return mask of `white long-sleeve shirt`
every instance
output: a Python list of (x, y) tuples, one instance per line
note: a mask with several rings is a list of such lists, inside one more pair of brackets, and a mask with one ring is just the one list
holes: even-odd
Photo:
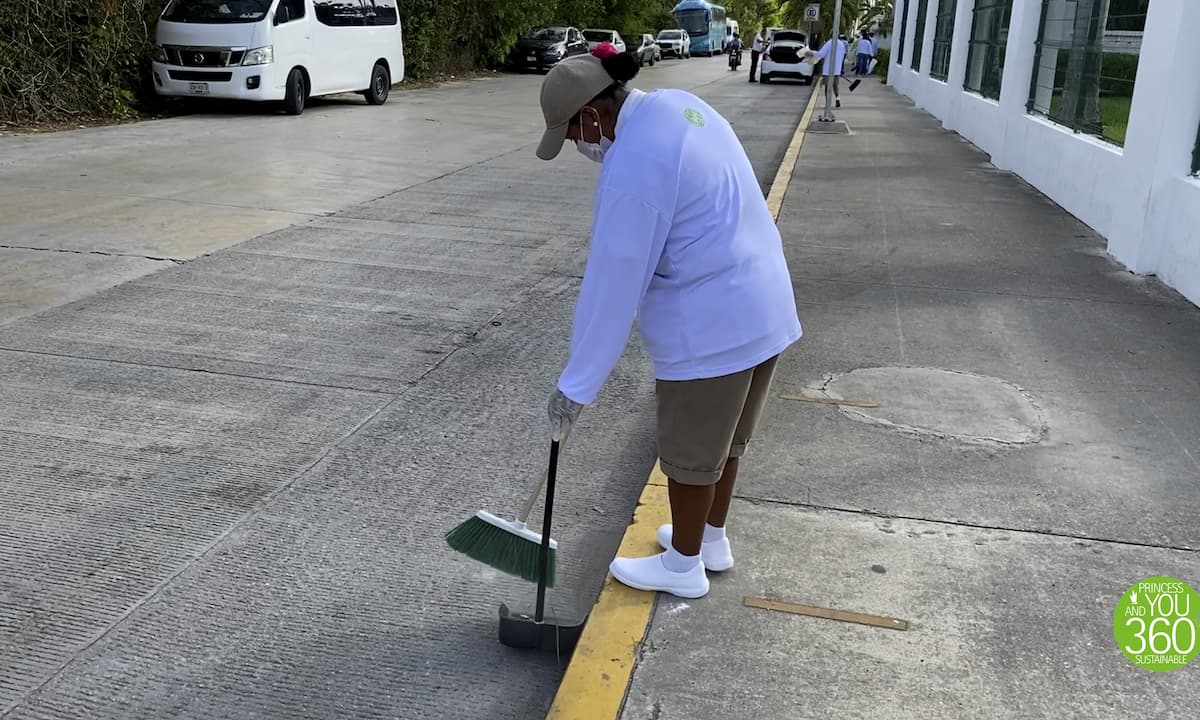
[(783, 351), (802, 336), (789, 270), (784, 259), (781, 238), (746, 154), (728, 122), (700, 98), (681, 90), (661, 90), (647, 95), (636, 90), (621, 109), (612, 147), (607, 152), (598, 182), (590, 250), (574, 318), (569, 360), (559, 380), (559, 389), (576, 403), (591, 404), (624, 351), (636, 318), (645, 348), (653, 360), (658, 380), (685, 380), (723, 376), (751, 368)]
[(828, 60), (832, 51), (834, 40), (830, 39), (825, 42), (821, 49), (813, 53), (810, 60), (814, 65), (817, 61), (826, 60), (822, 69), (822, 75), (841, 75), (844, 71), (846, 55), (849, 49), (846, 41), (839, 39), (836, 40), (837, 46), (836, 55), (832, 64)]

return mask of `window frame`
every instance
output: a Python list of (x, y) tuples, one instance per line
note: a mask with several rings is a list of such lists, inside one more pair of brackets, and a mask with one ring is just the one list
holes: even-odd
[[(1010, 30), (1014, 3), (1013, 0), (977, 0), (972, 10), (972, 23), (970, 36), (968, 43), (967, 68), (963, 83), (964, 90), (998, 102), (1002, 91), (1004, 66), (1007, 48), (1007, 35)], [(986, 15), (988, 22), (995, 21), (995, 12), (1000, 12), (999, 19), (994, 25), (995, 35), (979, 40), (977, 31), (981, 17)], [(971, 78), (974, 73), (974, 62), (978, 59), (982, 65), (978, 87), (971, 86)], [(991, 73), (988, 68), (995, 64), (995, 78), (990, 78)], [(977, 58), (977, 53), (981, 51), (985, 53), (982, 58)]]
[(896, 65), (904, 66), (906, 47), (907, 25), (909, 14), (911, 4), (913, 0), (902, 0), (903, 4), (903, 9), (900, 26), (899, 43), (899, 51), (896, 55)]
[(926, 29), (929, 4), (929, 0), (917, 0), (917, 8), (916, 31), (914, 35), (913, 52), (910, 61), (911, 69), (919, 73), (923, 50), (923, 43)]
[[(944, 82), (948, 81), (955, 30), (957, 19), (957, 0), (940, 0), (935, 25), (930, 73), (931, 78)], [(939, 65), (939, 51), (943, 51), (944, 64)], [(948, 6), (949, 12), (945, 11)]]
[[(1051, 0), (1042, 0), (1038, 33), (1035, 39), (1034, 63), (1026, 109), (1030, 115), (1047, 120), (1079, 134), (1087, 135), (1118, 147), (1124, 147), (1124, 136), (1106, 134), (1102, 97), (1128, 97), (1132, 106), (1133, 87), (1136, 82), (1136, 68), (1140, 60), (1140, 47), (1137, 53), (1105, 52), (1105, 36), (1114, 18), (1112, 5), (1108, 5), (1108, 16), (1100, 17), (1099, 12), (1103, 6), (1099, 1), (1092, 6), (1093, 14), (1087, 21), (1088, 34), (1084, 44), (1077, 43), (1073, 27), (1069, 41), (1049, 45), (1046, 40)], [(1043, 72), (1042, 61), (1044, 51), (1052, 51), (1058, 55), (1055, 65), (1055, 77), (1051, 80), (1050, 101), (1044, 111), (1037, 106), (1039, 92), (1044, 89), (1039, 83)], [(1113, 75), (1104, 76), (1104, 62), (1107, 55), (1132, 56), (1138, 59), (1133, 64), (1133, 80)], [(1071, 62), (1078, 62), (1083, 65), (1079, 71), (1080, 87), (1069, 87)], [(1089, 120), (1085, 100), (1093, 90), (1100, 104), (1094, 108), (1095, 122)], [(1119, 94), (1111, 89), (1116, 82), (1129, 82), (1129, 95)], [(1075, 108), (1065, 107), (1068, 91), (1076, 98)], [(1074, 15), (1057, 21), (1079, 25), (1080, 19)], [(1063, 87), (1058, 86), (1058, 72), (1066, 73)], [(1117, 19), (1128, 19), (1137, 15), (1118, 15)], [(1057, 113), (1053, 103), (1055, 97), (1060, 99)], [(1143, 28), (1148, 11), (1148, 2), (1146, 12), (1141, 15)], [(1065, 67), (1061, 64), (1064, 57), (1067, 63)], [(1129, 115), (1124, 117), (1127, 128)]]

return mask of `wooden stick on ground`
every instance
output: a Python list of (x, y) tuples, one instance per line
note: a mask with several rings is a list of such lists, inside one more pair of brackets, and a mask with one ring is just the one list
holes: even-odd
[(844, 399), (814, 396), (787, 394), (781, 394), (780, 397), (784, 399), (821, 404), (838, 405), (861, 408), (876, 408), (881, 405), (877, 402), (858, 400)]
[(897, 630), (907, 630), (909, 626), (908, 621), (900, 619), (842, 610), (825, 608), (763, 598), (747, 596), (744, 599), (744, 606), (748, 607), (841, 621)]

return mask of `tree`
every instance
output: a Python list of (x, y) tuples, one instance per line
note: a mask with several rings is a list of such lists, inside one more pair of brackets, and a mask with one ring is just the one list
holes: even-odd
[(876, 32), (881, 36), (886, 37), (890, 35), (894, 26), (895, 12), (894, 0), (877, 0), (873, 6), (867, 10), (868, 19), (877, 17), (880, 18)]
[[(782, 0), (776, 15), (776, 19), (780, 26), (791, 28), (807, 28), (805, 20), (805, 7), (814, 0)], [(839, 33), (851, 34), (857, 30), (868, 3), (864, 0), (842, 0), (842, 10), (839, 25)], [(817, 30), (825, 36), (831, 35), (836, 0), (820, 0), (821, 12)]]
[(724, 4), (728, 17), (737, 21), (740, 27), (739, 31), (744, 40), (768, 25), (771, 18), (778, 10), (778, 3), (774, 0), (727, 0)]

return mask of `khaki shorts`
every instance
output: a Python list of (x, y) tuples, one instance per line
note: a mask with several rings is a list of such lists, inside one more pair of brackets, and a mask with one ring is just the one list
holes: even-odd
[(710, 485), (718, 482), (728, 458), (740, 457), (744, 454), (766, 402), (778, 358), (776, 356), (751, 369), (721, 377), (682, 381), (656, 381), (658, 440), (660, 463), (663, 472), (678, 483), (692, 485)]

